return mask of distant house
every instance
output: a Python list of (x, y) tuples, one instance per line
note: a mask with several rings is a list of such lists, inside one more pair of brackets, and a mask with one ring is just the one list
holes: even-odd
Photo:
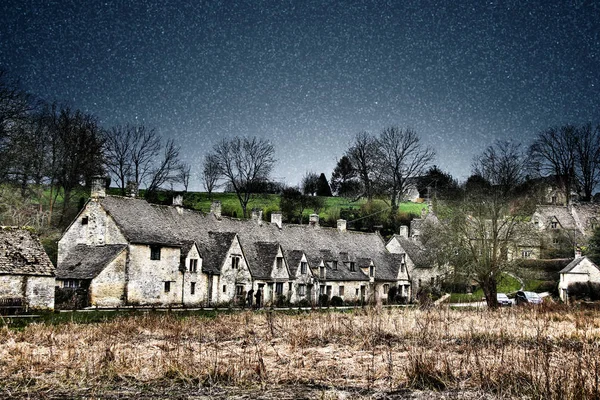
[(579, 256), (577, 257), (564, 268), (560, 272), (560, 280), (558, 288), (560, 297), (563, 302), (568, 302), (569, 298), (568, 290), (570, 285), (577, 282), (585, 282), (600, 283), (600, 268), (588, 258)]
[(87, 292), (87, 304), (107, 307), (127, 305), (177, 305), (190, 306), (224, 303), (242, 303), (247, 293), (261, 291), (263, 304), (307, 301), (314, 304), (321, 295), (341, 297), (345, 301), (378, 301), (384, 297), (391, 286), (409, 286), (408, 274), (402, 268), (398, 257), (388, 252), (379, 234), (347, 231), (345, 220), (339, 220), (337, 228), (320, 227), (318, 215), (312, 215), (308, 225), (283, 225), (280, 214), (273, 212), (270, 223), (263, 221), (260, 211), (253, 212), (251, 221), (220, 216), (220, 203), (214, 202), (209, 214), (183, 209), (179, 200), (172, 206), (152, 205), (142, 199), (105, 195), (102, 184), (95, 182), (91, 198), (65, 232), (59, 242), (57, 282), (61, 289), (81, 288)]
[(5, 303), (21, 304), (23, 307), (39, 309), (54, 309), (55, 270), (52, 263), (35, 234), (25, 229), (6, 227), (0, 227), (0, 304)]

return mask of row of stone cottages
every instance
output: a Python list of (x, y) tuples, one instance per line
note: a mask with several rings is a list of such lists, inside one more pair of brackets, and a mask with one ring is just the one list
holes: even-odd
[(63, 289), (86, 288), (88, 293), (88, 305), (106, 307), (132, 305), (183, 305), (188, 306), (240, 302), (246, 292), (262, 290), (264, 304), (285, 300), (293, 303), (318, 301), (319, 295), (338, 296), (348, 302), (387, 300), (389, 290), (395, 286), (398, 296), (411, 301), (420, 284), (439, 281), (439, 271), (431, 265), (417, 265), (406, 251), (390, 244), (390, 252), (379, 233), (346, 231), (346, 221), (339, 219), (337, 228), (319, 227), (318, 216), (312, 215), (310, 225), (283, 225), (280, 214), (273, 212), (270, 223), (265, 222), (257, 212), (250, 221), (221, 216), (219, 202), (213, 203), (210, 214), (184, 209), (177, 197), (172, 206), (153, 205), (142, 199), (130, 197), (106, 196), (101, 182), (95, 182), (90, 199), (59, 241), (58, 260), (56, 275), (57, 286)]

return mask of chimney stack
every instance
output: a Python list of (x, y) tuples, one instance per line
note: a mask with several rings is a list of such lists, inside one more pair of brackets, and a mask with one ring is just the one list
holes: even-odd
[(408, 238), (409, 236), (409, 230), (408, 226), (404, 225), (401, 225), (399, 231), (399, 236), (400, 236), (404, 238)]
[(319, 215), (317, 214), (310, 214), (309, 219), (309, 225), (312, 226), (319, 226)]
[(173, 205), (176, 209), (179, 214), (182, 214), (183, 212), (183, 196), (180, 194), (178, 194), (174, 196), (172, 202)]
[(211, 205), (211, 207), (210, 211), (217, 219), (221, 219), (221, 202), (219, 201), (213, 201)]
[(338, 219), (337, 222), (337, 228), (339, 232), (345, 232), (347, 229), (347, 221), (344, 219)]
[(280, 213), (273, 212), (271, 215), (271, 224), (273, 224), (277, 225), (279, 229), (282, 229), (282, 214)]
[(97, 199), (106, 197), (105, 184), (106, 186), (106, 178), (101, 176), (96, 176), (92, 178), (91, 183), (91, 196), (93, 199)]
[(261, 209), (253, 208), (255, 209), (252, 209), (251, 217), (252, 221), (254, 221), (258, 223), (258, 225), (262, 225), (262, 213), (263, 213)]
[(575, 258), (579, 258), (582, 257), (582, 252), (580, 247), (578, 246), (576, 246), (575, 249)]
[(126, 187), (126, 195), (129, 197), (135, 198), (138, 197), (138, 186), (136, 182), (134, 181), (128, 181)]

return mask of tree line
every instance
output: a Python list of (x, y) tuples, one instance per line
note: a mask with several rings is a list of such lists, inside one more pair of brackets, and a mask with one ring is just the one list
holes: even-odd
[[(110, 175), (124, 194), (128, 183), (135, 188), (145, 188), (147, 198), (164, 186), (180, 183), (187, 187), (191, 168), (181, 161), (178, 148), (173, 140), (163, 141), (156, 131), (141, 125), (130, 125), (118, 126), (107, 129), (100, 125), (97, 118), (91, 114), (55, 102), (51, 103), (43, 101), (21, 89), (17, 81), (11, 79), (5, 71), (0, 70), (0, 187), (2, 198), (0, 209), (3, 224), (46, 226), (61, 226), (69, 222), (72, 215), (78, 208), (78, 193), (97, 175)], [(55, 208), (60, 203), (60, 210)], [(47, 203), (47, 210), (42, 206)]]

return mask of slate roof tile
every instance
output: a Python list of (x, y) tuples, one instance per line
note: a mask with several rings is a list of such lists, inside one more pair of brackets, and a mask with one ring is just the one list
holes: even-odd
[(9, 227), (0, 227), (0, 274), (23, 275), (54, 276), (55, 272), (55, 268), (49, 258), (42, 246), (36, 234), (24, 229)]
[(90, 246), (83, 244), (78, 244), (69, 252), (56, 270), (56, 277), (59, 279), (93, 279), (99, 275), (108, 265), (112, 261), (128, 247), (124, 244), (97, 246)]

